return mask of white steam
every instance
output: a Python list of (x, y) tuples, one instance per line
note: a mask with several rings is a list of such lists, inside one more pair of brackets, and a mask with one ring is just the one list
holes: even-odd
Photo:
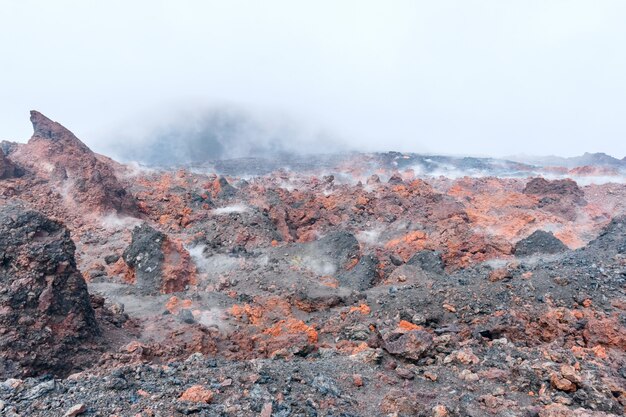
[(355, 236), (360, 243), (364, 243), (371, 246), (375, 246), (380, 244), (380, 237), (383, 230), (382, 228), (377, 228), (369, 230), (365, 230), (357, 232)]
[(234, 204), (236, 205), (231, 205), (218, 208), (212, 210), (212, 214), (217, 215), (225, 215), (233, 213), (244, 213), (248, 212), (252, 209), (251, 208), (245, 205), (241, 204)]

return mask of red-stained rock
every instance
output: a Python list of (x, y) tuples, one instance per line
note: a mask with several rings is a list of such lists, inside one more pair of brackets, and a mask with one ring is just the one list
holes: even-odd
[(544, 195), (558, 195), (575, 197), (578, 200), (584, 198), (584, 193), (578, 186), (576, 182), (570, 179), (556, 180), (550, 181), (540, 177), (538, 177), (530, 180), (526, 185), (524, 192), (525, 194)]
[(397, 331), (391, 332), (383, 336), (384, 344), (383, 346), (385, 350), (391, 354), (412, 360), (419, 360), (433, 345), (433, 339), (431, 334), (422, 330), (412, 330), (408, 331)]
[(116, 177), (111, 166), (104, 162), (71, 132), (60, 124), (49, 119), (37, 111), (31, 111), (31, 120), (34, 130), (34, 134), (26, 145), (19, 146), (11, 155), (12, 159), (40, 178), (48, 180), (53, 187), (64, 196), (64, 200), (71, 209), (78, 208), (85, 213), (101, 213), (114, 212), (132, 214), (136, 213), (135, 200), (121, 184)]
[(214, 396), (213, 392), (207, 389), (200, 385), (194, 385), (183, 392), (180, 397), (180, 400), (184, 401), (204, 403), (210, 403)]

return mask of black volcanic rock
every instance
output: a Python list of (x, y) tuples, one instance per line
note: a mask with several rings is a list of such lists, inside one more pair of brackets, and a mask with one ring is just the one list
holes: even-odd
[(407, 264), (421, 267), (424, 271), (429, 272), (440, 274), (444, 272), (444, 263), (441, 256), (441, 252), (427, 250), (423, 250), (416, 253), (407, 261)]
[(321, 259), (324, 258), (331, 262), (337, 270), (346, 269), (355, 259), (359, 259), (360, 253), (360, 246), (358, 240), (351, 233), (343, 231), (331, 233), (320, 239), (309, 244), (307, 252), (310, 257)]
[(355, 266), (347, 271), (338, 274), (337, 278), (341, 286), (360, 291), (366, 290), (372, 287), (379, 278), (377, 269), (378, 261), (376, 258), (371, 255), (363, 255)]
[(554, 254), (567, 251), (568, 247), (564, 244), (550, 232), (540, 230), (539, 229), (526, 238), (519, 241), (515, 246), (514, 252), (516, 256), (528, 256), (536, 254)]
[(99, 334), (99, 328), (91, 306), (86, 284), (76, 265), (75, 248), (68, 229), (60, 223), (50, 219), (17, 203), (12, 203), (0, 209), (0, 378), (32, 375), (44, 372), (65, 373), (73, 368), (76, 352), (82, 343)]
[(132, 242), (126, 249), (123, 254), (123, 258), (127, 265), (134, 269), (135, 273), (135, 283), (137, 288), (146, 293), (158, 293), (160, 286), (160, 277), (165, 257), (163, 253), (162, 248), (166, 235), (156, 230), (150, 226), (144, 223), (133, 230), (132, 235)]
[(604, 252), (608, 251), (617, 250), (618, 253), (625, 254), (626, 252), (626, 216), (620, 216), (611, 220), (609, 224), (605, 226), (596, 239), (589, 243), (588, 247), (590, 247)]

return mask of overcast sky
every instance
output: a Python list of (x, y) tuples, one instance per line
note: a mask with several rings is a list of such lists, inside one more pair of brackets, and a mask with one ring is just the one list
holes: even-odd
[(328, 1), (146, 0), (100, 1), (0, 0), (0, 139), (25, 140), (32, 134), (27, 112), (34, 108), (67, 126), (92, 147), (100, 150), (135, 128), (138, 132), (159, 124), (162, 117), (225, 104), (259, 114), (283, 115), (310, 127), (326, 130), (363, 149), (392, 150), (499, 156), (518, 153), (571, 155), (599, 151), (626, 157), (626, 0), (528, 0)]

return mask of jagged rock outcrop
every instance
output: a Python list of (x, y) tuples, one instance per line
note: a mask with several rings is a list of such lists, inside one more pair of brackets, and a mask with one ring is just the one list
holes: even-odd
[(541, 177), (537, 177), (530, 180), (527, 184), (523, 192), (526, 194), (535, 195), (554, 195), (566, 197), (571, 197), (576, 203), (584, 203), (584, 192), (575, 181), (568, 179), (557, 180), (549, 181)]
[(572, 221), (576, 220), (579, 214), (578, 206), (583, 206), (587, 204), (584, 192), (574, 180), (566, 179), (549, 181), (543, 178), (538, 177), (530, 180), (527, 184), (523, 192), (525, 194), (535, 196), (539, 198), (539, 207), (546, 211)]
[[(524, 189), (524, 194), (553, 197), (558, 196), (561, 198), (567, 198), (577, 205), (582, 205), (586, 204), (585, 199), (585, 194), (575, 181), (568, 178), (566, 179), (549, 181), (543, 178), (539, 177), (529, 180)], [(549, 201), (541, 201), (545, 204), (551, 203), (553, 199)]]
[(227, 199), (236, 195), (237, 190), (227, 181), (227, 179), (221, 176), (214, 181), (214, 187), (216, 194), (216, 196)]
[(123, 254), (123, 259), (130, 268), (127, 275), (127, 280), (134, 283), (141, 292), (146, 294), (169, 293), (183, 291), (190, 285), (195, 283), (196, 271), (189, 254), (180, 242), (172, 240), (168, 236), (144, 223), (140, 226), (135, 227), (132, 233), (132, 241)]
[(0, 141), (0, 149), (4, 152), (5, 156), (8, 156), (15, 150), (19, 147), (19, 143), (5, 140), (1, 140), (3, 141)]
[(0, 208), (0, 378), (37, 374), (42, 372), (65, 373), (73, 368), (75, 357), (82, 343), (99, 334), (99, 330), (84, 279), (76, 267), (75, 246), (66, 227), (58, 222), (47, 218), (38, 212), (30, 210), (14, 202)]
[(70, 205), (79, 206), (84, 210), (97, 213), (118, 212), (133, 214), (136, 210), (134, 199), (117, 179), (111, 167), (100, 159), (81, 141), (71, 132), (60, 124), (49, 119), (37, 111), (31, 111), (31, 121), (33, 125), (34, 133), (28, 143), (17, 148), (12, 154), (12, 159), (32, 171), (39, 177), (48, 180), (65, 198)]
[(519, 241), (515, 246), (515, 255), (520, 256), (528, 256), (536, 254), (555, 254), (569, 250), (567, 246), (550, 232), (539, 230), (537, 230), (527, 237)]

